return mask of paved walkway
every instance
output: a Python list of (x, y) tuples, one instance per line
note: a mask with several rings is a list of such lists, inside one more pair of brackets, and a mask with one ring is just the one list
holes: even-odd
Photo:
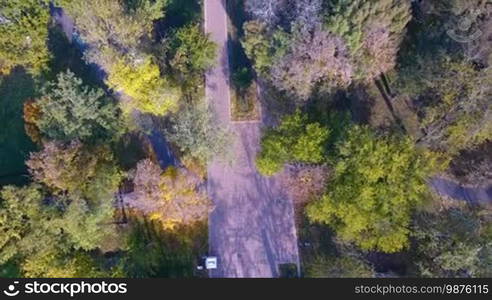
[(299, 265), (299, 259), (292, 201), (287, 197), (276, 177), (266, 178), (258, 174), (254, 164), (255, 156), (259, 149), (261, 123), (232, 123), (230, 116), (230, 99), (227, 42), (227, 15), (222, 0), (204, 0), (205, 28), (219, 47), (218, 62), (216, 67), (206, 75), (206, 96), (220, 125), (230, 128), (237, 137), (235, 143), (228, 149), (234, 153), (234, 161), (231, 165), (218, 160), (211, 162), (208, 168), (208, 192), (216, 207), (209, 217), (209, 234), (210, 254), (218, 256), (218, 269), (210, 272), (211, 277), (279, 277), (278, 266), (284, 263), (293, 263)]
[(480, 187), (468, 187), (462, 186), (452, 181), (442, 178), (436, 177), (431, 179), (430, 184), (432, 187), (438, 194), (449, 197), (456, 200), (468, 202), (471, 205), (492, 208), (492, 185), (488, 186)]

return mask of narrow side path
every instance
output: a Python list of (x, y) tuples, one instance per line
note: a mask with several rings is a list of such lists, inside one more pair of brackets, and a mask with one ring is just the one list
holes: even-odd
[(455, 200), (465, 201), (472, 205), (485, 207), (492, 208), (492, 185), (481, 187), (468, 187), (462, 186), (450, 180), (444, 178), (436, 177), (431, 179), (429, 183), (434, 190), (440, 195), (449, 197)]

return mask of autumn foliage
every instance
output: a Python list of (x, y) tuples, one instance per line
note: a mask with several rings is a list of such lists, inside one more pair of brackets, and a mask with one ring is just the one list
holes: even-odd
[(175, 225), (180, 224), (192, 224), (198, 221), (204, 220), (208, 215), (211, 208), (211, 204), (203, 190), (200, 187), (201, 181), (198, 176), (184, 169), (180, 168), (170, 167), (163, 172), (158, 165), (147, 159), (139, 162), (133, 176), (134, 192), (124, 196), (125, 203), (130, 207), (148, 216), (152, 219), (157, 219), (161, 221), (165, 227), (171, 228)]

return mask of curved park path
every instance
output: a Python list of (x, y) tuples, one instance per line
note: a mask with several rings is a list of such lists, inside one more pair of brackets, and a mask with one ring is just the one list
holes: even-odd
[(258, 174), (254, 162), (256, 154), (259, 149), (261, 122), (233, 123), (230, 117), (230, 99), (227, 42), (228, 35), (227, 30), (228, 21), (225, 6), (222, 0), (204, 0), (205, 30), (218, 45), (218, 63), (206, 76), (206, 97), (219, 125), (230, 129), (237, 136), (229, 149), (223, 150), (233, 152), (233, 162), (229, 163), (216, 159), (209, 164), (207, 189), (215, 207), (209, 218), (209, 239), (210, 255), (218, 256), (218, 269), (209, 271), (212, 277), (279, 277), (279, 264), (290, 263), (296, 264), (299, 271), (299, 258), (297, 244), (297, 239), (292, 202), (282, 189), (276, 177), (266, 178)]

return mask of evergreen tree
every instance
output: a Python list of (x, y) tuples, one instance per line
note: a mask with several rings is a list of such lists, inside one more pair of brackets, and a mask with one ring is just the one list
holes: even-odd
[(56, 140), (66, 142), (74, 140), (91, 143), (105, 142), (119, 138), (123, 132), (124, 125), (120, 118), (118, 109), (116, 103), (107, 97), (102, 89), (92, 89), (83, 85), (82, 80), (76, 77), (72, 72), (68, 71), (67, 73), (60, 73), (57, 78), (56, 82), (49, 83), (42, 97), (36, 102), (36, 106), (40, 111), (40, 116), (34, 121), (45, 137)]
[(396, 61), (396, 56), (407, 25), (411, 18), (410, 1), (402, 0), (335, 0), (329, 2), (329, 12), (326, 18), (326, 23), (329, 30), (336, 35), (342, 37), (350, 50), (352, 63), (356, 67), (354, 79), (366, 81), (374, 79), (377, 76), (394, 68)]

